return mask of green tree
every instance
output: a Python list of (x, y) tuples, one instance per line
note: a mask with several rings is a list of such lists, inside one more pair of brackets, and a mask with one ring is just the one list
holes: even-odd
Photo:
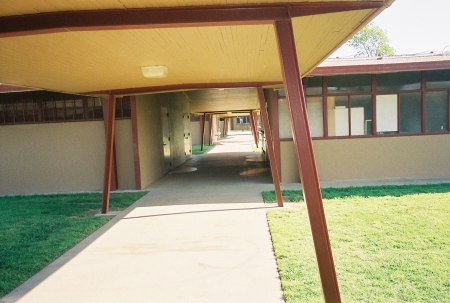
[(389, 44), (389, 40), (385, 31), (378, 26), (373, 23), (369, 23), (351, 39), (346, 43), (350, 46), (354, 48), (358, 51), (356, 56), (387, 56), (394, 55), (395, 51)]

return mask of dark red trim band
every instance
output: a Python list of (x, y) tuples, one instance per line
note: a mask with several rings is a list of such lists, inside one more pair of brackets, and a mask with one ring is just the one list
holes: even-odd
[(152, 28), (220, 25), (241, 24), (268, 24), (276, 20), (287, 20), (294, 17), (367, 9), (377, 9), (383, 7), (383, 2), (366, 1), (350, 2), (344, 1), (340, 2), (259, 4), (245, 5), (234, 5), (202, 6), (161, 8), (127, 9), (96, 10), (86, 11), (69, 11), (10, 16), (0, 17), (0, 37), (6, 37), (41, 34), (75, 31), (83, 31)]
[(335, 75), (358, 74), (366, 74), (379, 73), (394, 72), (417, 71), (431, 70), (444, 69), (450, 69), (450, 60), (445, 60), (441, 61), (422, 62), (406, 63), (390, 63), (371, 65), (364, 65), (342, 66), (328, 66), (318, 67), (308, 74), (308, 76), (330, 76)]

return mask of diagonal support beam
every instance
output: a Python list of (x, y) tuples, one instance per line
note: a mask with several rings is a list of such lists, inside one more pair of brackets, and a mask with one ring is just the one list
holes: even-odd
[[(113, 167), (112, 171), (111, 184), (111, 190), (113, 191), (118, 189), (117, 175), (116, 156), (115, 141), (113, 144), (113, 161), (112, 165)], [(105, 130), (105, 136), (108, 134), (106, 134), (108, 122), (109, 104), (108, 99), (103, 99), (102, 101)]]
[(209, 114), (209, 145), (211, 146), (213, 142), (213, 114)]
[(257, 146), (257, 148), (259, 143), (260, 137), (258, 129), (258, 120), (259, 120), (257, 111), (253, 111), (252, 113), (253, 117), (254, 129), (255, 129), (256, 139), (258, 143), (256, 144)]
[(249, 116), (250, 121), (250, 125), (252, 133), (256, 147), (257, 149), (258, 147), (258, 141), (259, 141), (257, 137), (257, 131), (255, 127), (255, 124), (253, 111), (250, 111)]
[(258, 97), (260, 105), (261, 115), (265, 136), (267, 144), (267, 149), (269, 157), (269, 161), (271, 169), (271, 172), (274, 184), (278, 207), (283, 207), (283, 202), (279, 174), (279, 168), (277, 164), (274, 146), (273, 144), (272, 135), (267, 108), (266, 102), (265, 101), (264, 92), (262, 88), (257, 88), (258, 93)]
[(306, 107), (306, 102), (298, 62), (294, 34), (291, 21), (278, 21), (274, 23), (278, 46), (287, 101), (291, 119), (292, 130), (301, 181), (303, 189), (303, 193), (307, 207), (309, 218), (324, 296), (326, 303), (341, 303), (339, 290), (325, 216), (311, 137), (310, 133)]
[(102, 202), (102, 207), (101, 212), (104, 214), (108, 213), (109, 207), (111, 184), (111, 181), (113, 168), (114, 134), (115, 122), (116, 102), (116, 98), (114, 95), (110, 95), (107, 101), (108, 105), (108, 112), (106, 120), (107, 121), (106, 134), (106, 149), (105, 154), (104, 177), (103, 185)]
[(78, 31), (88, 31), (177, 27), (184, 27), (241, 24), (270, 24), (275, 20), (290, 20), (290, 18), (330, 13), (370, 9), (379, 9), (386, 5), (384, 1), (339, 1), (335, 2), (311, 2), (289, 3), (253, 4), (239, 5), (219, 5), (159, 8), (89, 10), (54, 12), (0, 17), (0, 37), (5, 37)]
[(201, 136), (201, 151), (203, 151), (204, 147), (204, 139), (205, 123), (205, 118), (206, 114), (202, 114), (204, 115), (200, 115), (200, 120)]

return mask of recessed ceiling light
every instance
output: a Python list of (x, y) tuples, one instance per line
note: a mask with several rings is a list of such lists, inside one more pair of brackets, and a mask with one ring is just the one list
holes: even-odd
[(165, 66), (159, 65), (161, 66), (153, 66), (141, 67), (142, 72), (144, 76), (144, 77), (151, 78), (163, 78), (167, 77), (168, 70), (169, 69)]

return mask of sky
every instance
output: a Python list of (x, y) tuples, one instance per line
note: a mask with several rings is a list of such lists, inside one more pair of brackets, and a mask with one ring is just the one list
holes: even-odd
[[(386, 31), (390, 42), (389, 45), (394, 48), (396, 55), (416, 54), (424, 52), (434, 51), (439, 53), (444, 51), (450, 53), (450, 0), (396, 0), (390, 7), (386, 9), (372, 21), (381, 28)], [(344, 45), (329, 57), (331, 58), (341, 57), (353, 57), (357, 51), (346, 45)]]

